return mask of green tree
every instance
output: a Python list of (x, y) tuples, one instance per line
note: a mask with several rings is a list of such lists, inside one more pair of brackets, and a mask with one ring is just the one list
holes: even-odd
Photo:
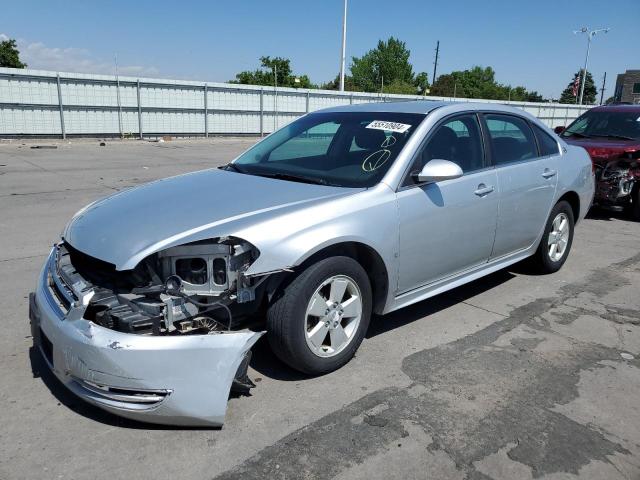
[(409, 61), (410, 52), (406, 47), (405, 43), (391, 36), (387, 41), (379, 40), (377, 47), (367, 52), (361, 57), (352, 57), (351, 74), (354, 83), (360, 90), (368, 92), (379, 92), (383, 85), (388, 85), (383, 90), (388, 93), (416, 93), (415, 79), (412, 66)]
[(8, 39), (0, 42), (0, 67), (19, 68), (19, 69), (26, 68), (27, 64), (21, 62), (19, 56), (20, 54), (14, 39)]
[(495, 78), (495, 71), (490, 67), (475, 66), (470, 69), (459, 71), (454, 71), (448, 74), (440, 75), (437, 80), (431, 87), (431, 94), (437, 96), (467, 98), (490, 99), (520, 101), (543, 101), (542, 96), (535, 91), (529, 92), (525, 87), (521, 86), (511, 87), (512, 86), (498, 83)]
[[(581, 69), (576, 73), (575, 73), (572, 80), (562, 92), (559, 102), (567, 104), (576, 103), (579, 98), (582, 79), (582, 75), (583, 69)], [(597, 89), (591, 73), (587, 71), (586, 80), (584, 89), (583, 104), (596, 104)], [(580, 77), (579, 85), (577, 91), (577, 96), (573, 96), (573, 87), (577, 77)]]
[[(326, 90), (339, 90), (339, 73), (335, 78), (327, 82), (320, 85), (320, 88)], [(344, 84), (345, 91), (362, 91), (354, 82), (353, 77), (349, 76), (350, 75), (345, 75), (345, 86)]]
[(254, 71), (243, 71), (237, 74), (235, 80), (232, 80), (228, 83), (273, 86), (275, 82), (274, 74), (277, 70), (277, 85), (287, 87), (316, 88), (307, 75), (294, 75), (291, 68), (289, 59), (278, 57), (264, 56), (260, 58), (262, 68)]
[(421, 72), (416, 75), (414, 80), (414, 84), (418, 93), (425, 94), (425, 90), (429, 89), (430, 85), (429, 86), (428, 75), (426, 72)]
[(543, 96), (536, 91), (531, 91), (530, 93), (529, 91), (527, 96), (526, 101), (531, 102), (543, 102), (544, 100)]

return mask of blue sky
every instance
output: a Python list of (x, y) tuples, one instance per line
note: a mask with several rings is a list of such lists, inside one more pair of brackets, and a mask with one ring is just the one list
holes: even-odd
[[(342, 0), (260, 1), (256, 0), (198, 1), (109, 1), (3, 0), (0, 18), (0, 36), (16, 38), (30, 68), (97, 73), (113, 73), (113, 56), (117, 53), (121, 74), (209, 81), (226, 81), (242, 70), (256, 68), (261, 55), (289, 57), (295, 73), (307, 73), (316, 84), (333, 78), (339, 70)], [(415, 72), (426, 70), (431, 78), (436, 40), (442, 42), (438, 74), (477, 65), (492, 66), (496, 71), (498, 81), (540, 91), (543, 95), (557, 97), (583, 62), (587, 40), (584, 36), (571, 33), (582, 26), (612, 28), (608, 34), (596, 36), (592, 47), (589, 68), (599, 86), (605, 71), (608, 75), (606, 96), (612, 95), (616, 74), (630, 68), (640, 68), (639, 34), (640, 0), (603, 0), (456, 1), (406, 0), (401, 1), (349, 0), (347, 57), (360, 56), (382, 39), (393, 35), (408, 43)]]

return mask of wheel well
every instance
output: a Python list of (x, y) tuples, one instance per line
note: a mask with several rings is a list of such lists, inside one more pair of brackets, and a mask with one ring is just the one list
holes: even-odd
[(558, 202), (563, 200), (568, 202), (572, 209), (574, 218), (574, 222), (578, 223), (577, 222), (580, 214), (580, 198), (576, 192), (571, 191), (566, 193), (561, 197), (559, 198)]
[(363, 267), (371, 283), (373, 300), (373, 311), (378, 314), (383, 310), (387, 296), (389, 284), (389, 279), (386, 267), (380, 255), (372, 248), (364, 244), (356, 242), (345, 242), (329, 246), (315, 253), (303, 262), (296, 270), (302, 270), (308, 266), (322, 259), (334, 256), (346, 256), (354, 259)]

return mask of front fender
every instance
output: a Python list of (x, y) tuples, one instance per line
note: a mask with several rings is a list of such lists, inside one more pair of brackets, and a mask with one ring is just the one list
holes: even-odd
[(298, 266), (317, 252), (331, 246), (346, 242), (355, 242), (363, 244), (375, 250), (383, 260), (389, 275), (390, 291), (394, 291), (397, 277), (398, 217), (395, 193), (382, 183), (376, 187), (348, 197), (340, 198), (285, 215), (234, 233), (236, 237), (244, 239), (258, 248), (260, 255), (247, 271), (245, 275), (257, 275)]

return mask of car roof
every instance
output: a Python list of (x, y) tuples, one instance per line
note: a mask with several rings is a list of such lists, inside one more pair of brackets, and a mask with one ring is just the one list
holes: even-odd
[(365, 103), (332, 107), (320, 110), (312, 113), (347, 112), (375, 112), (398, 113), (411, 113), (426, 114), (436, 109), (443, 107), (453, 107), (451, 106), (463, 107), (462, 110), (475, 111), (491, 111), (509, 113), (513, 113), (529, 117), (524, 110), (499, 103), (462, 102), (444, 101), (420, 100), (408, 101), (384, 102)]
[(606, 111), (623, 112), (640, 113), (640, 104), (615, 104), (613, 105), (608, 105), (598, 106), (591, 109), (593, 111)]

